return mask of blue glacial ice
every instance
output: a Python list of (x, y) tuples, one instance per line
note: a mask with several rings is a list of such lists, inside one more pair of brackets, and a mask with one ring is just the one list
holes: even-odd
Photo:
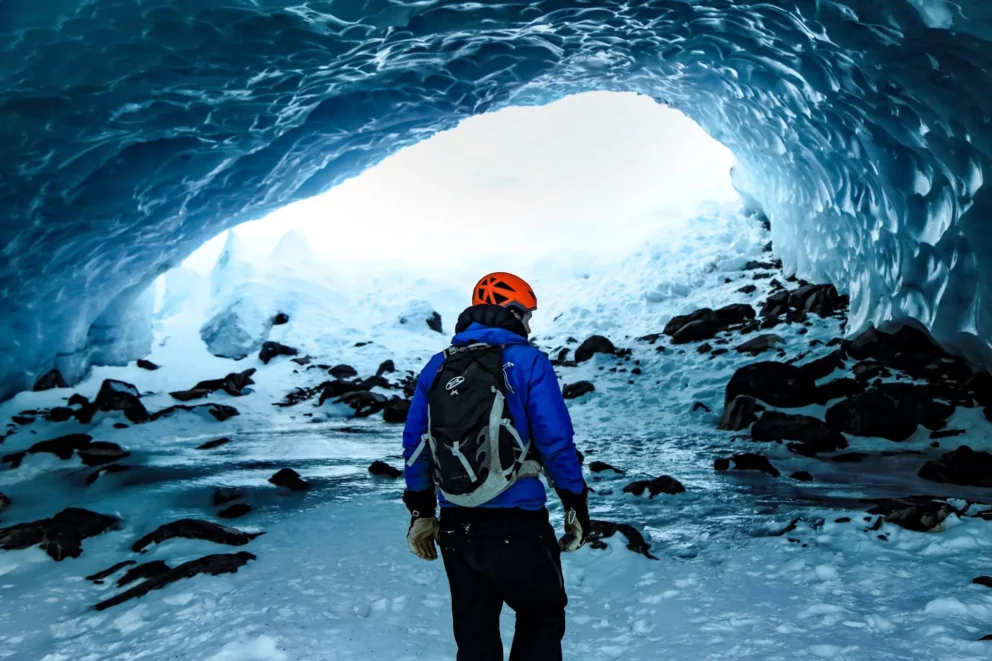
[(991, 7), (986, 0), (673, 0), (666, 2), (549, 0), (521, 5), (371, 0), (362, 3), (225, 0), (158, 0), (37, 3), (5, 2), (0, 45), (0, 206), (6, 214), (0, 230), (0, 285), (5, 301), (0, 347), (0, 395), (9, 396), (55, 365), (77, 380), (94, 360), (121, 361), (141, 344), (122, 311), (152, 282), (211, 236), (300, 198), (310, 197), (360, 172), (390, 153), (473, 115), (512, 105), (539, 104), (587, 90), (636, 91), (681, 110), (735, 152), (735, 184), (766, 212), (787, 271), (815, 281), (832, 281), (852, 295), (851, 331), (892, 319), (917, 319), (940, 340), (984, 362), (992, 329), (988, 228), (992, 200), (983, 185), (992, 147)]

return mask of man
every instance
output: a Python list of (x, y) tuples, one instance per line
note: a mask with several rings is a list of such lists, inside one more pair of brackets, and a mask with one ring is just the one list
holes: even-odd
[[(504, 603), (516, 612), (516, 626), (509, 661), (561, 661), (567, 602), (559, 554), (580, 549), (589, 531), (587, 492), (573, 438), (572, 424), (549, 358), (528, 343), (529, 323), (538, 302), (530, 285), (509, 273), (493, 273), (482, 278), (473, 290), (472, 305), (459, 316), (451, 348), (429, 360), (417, 383), (403, 437), (407, 490), (403, 496), (413, 518), (407, 537), (411, 551), (424, 560), (435, 560), (437, 538), (449, 582), (458, 661), (503, 661), (498, 619)], [(566, 507), (565, 536), (557, 541), (545, 508), (546, 490), (537, 475), (543, 471)], [(435, 517), (435, 506), (440, 499), (440, 523)]]

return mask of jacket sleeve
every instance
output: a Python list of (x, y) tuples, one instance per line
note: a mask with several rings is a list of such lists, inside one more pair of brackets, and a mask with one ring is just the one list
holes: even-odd
[[(427, 432), (428, 424), (428, 415), (427, 392), (431, 384), (429, 377), (437, 371), (436, 361), (432, 360), (426, 366), (418, 379), (403, 433), (403, 453), (404, 461), (408, 461), (420, 445), (422, 436)], [(405, 478), (408, 491), (421, 491), (435, 488), (430, 473), (429, 449), (425, 447), (415, 462), (411, 465), (405, 465)]]
[(531, 438), (545, 468), (552, 480), (556, 489), (562, 489), (580, 495), (586, 487), (573, 438), (574, 433), (570, 416), (550, 360), (543, 353), (535, 352), (537, 356), (533, 364), (526, 402), (530, 428)]

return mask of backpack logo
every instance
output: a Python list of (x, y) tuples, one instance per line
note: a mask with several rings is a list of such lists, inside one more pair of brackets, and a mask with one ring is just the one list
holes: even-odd
[(462, 376), (456, 376), (447, 382), (445, 389), (450, 392), (452, 396), (456, 396), (459, 392), (455, 389), (463, 383), (465, 382), (465, 378)]

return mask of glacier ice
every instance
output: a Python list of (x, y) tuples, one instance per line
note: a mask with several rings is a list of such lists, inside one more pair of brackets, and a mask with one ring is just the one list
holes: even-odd
[(987, 238), (992, 202), (983, 181), (992, 151), (991, 6), (986, 0), (796, 0), (542, 1), (520, 5), (370, 0), (364, 3), (140, 0), (128, 3), (95, 0), (85, 3), (15, 3), (4, 8), (0, 78), (0, 209), (0, 286), (5, 300), (0, 346), (0, 398), (22, 389), (54, 365), (77, 377), (94, 360), (120, 360), (144, 346), (126, 303), (211, 236), (291, 202), (324, 191), (400, 148), (469, 116), (511, 105), (533, 105), (587, 90), (638, 91), (686, 113), (736, 154), (735, 185), (772, 220), (773, 238), (788, 270), (813, 281), (832, 281), (852, 295), (851, 331), (891, 319), (915, 319), (976, 361), (988, 361), (992, 243)]

